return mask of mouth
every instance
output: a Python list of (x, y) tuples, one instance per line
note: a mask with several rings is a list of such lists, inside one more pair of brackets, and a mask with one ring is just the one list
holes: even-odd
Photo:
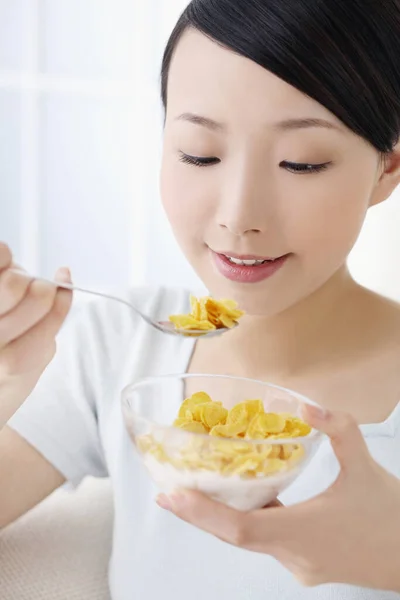
[(232, 264), (242, 266), (248, 266), (253, 267), (262, 265), (268, 263), (272, 263), (282, 257), (273, 258), (269, 257), (263, 257), (251, 255), (238, 255), (230, 253), (216, 253), (227, 260)]
[(268, 257), (256, 255), (240, 255), (229, 252), (216, 252), (210, 249), (214, 265), (219, 273), (227, 279), (240, 283), (257, 283), (269, 278), (277, 272), (286, 262), (291, 254), (287, 254), (276, 257)]

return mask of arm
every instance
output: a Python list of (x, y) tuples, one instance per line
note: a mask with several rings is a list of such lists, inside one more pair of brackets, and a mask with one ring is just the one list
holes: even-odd
[[(18, 410), (36, 386), (43, 372), (55, 354), (55, 338), (69, 311), (71, 303), (71, 294), (52, 285), (32, 280), (11, 271), (10, 267), (16, 268), (12, 263), (12, 256), (7, 246), (0, 243), (0, 528), (4, 527), (31, 508), (63, 483), (64, 479), (60, 472), (54, 467), (24, 439), (5, 425)], [(68, 273), (61, 271), (56, 274), (62, 280), (69, 280)]]
[(52, 492), (64, 483), (65, 479), (58, 470), (54, 467), (36, 450), (18, 434), (6, 425), (0, 433), (0, 529), (5, 527), (28, 511), (43, 500)]

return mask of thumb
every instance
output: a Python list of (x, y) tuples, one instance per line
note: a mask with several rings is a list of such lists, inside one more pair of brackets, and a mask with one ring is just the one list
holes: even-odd
[(68, 267), (61, 267), (56, 271), (55, 276), (55, 280), (60, 282), (67, 283), (72, 283), (71, 277), (71, 273)]
[(333, 449), (343, 471), (347, 471), (358, 472), (364, 463), (366, 466), (370, 463), (371, 457), (368, 448), (357, 423), (353, 417), (347, 413), (339, 411), (328, 411), (314, 405), (304, 404), (302, 409), (303, 417), (311, 426), (325, 434), (330, 438)]

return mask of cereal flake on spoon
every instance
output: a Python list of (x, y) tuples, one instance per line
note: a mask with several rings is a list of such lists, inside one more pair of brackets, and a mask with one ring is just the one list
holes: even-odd
[(198, 299), (192, 295), (190, 296), (191, 312), (187, 314), (170, 315), (169, 319), (174, 325), (177, 330), (182, 330), (189, 331), (193, 330), (202, 331), (209, 331), (219, 329), (231, 329), (237, 325), (240, 318), (244, 315), (243, 311), (239, 309), (237, 303), (233, 300), (225, 299), (218, 301), (210, 297), (203, 297)]

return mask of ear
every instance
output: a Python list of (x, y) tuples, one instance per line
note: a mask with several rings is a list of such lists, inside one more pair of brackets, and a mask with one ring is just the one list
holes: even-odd
[(379, 204), (389, 198), (400, 182), (400, 141), (389, 154), (383, 156), (380, 168), (380, 175), (370, 200), (370, 207)]

